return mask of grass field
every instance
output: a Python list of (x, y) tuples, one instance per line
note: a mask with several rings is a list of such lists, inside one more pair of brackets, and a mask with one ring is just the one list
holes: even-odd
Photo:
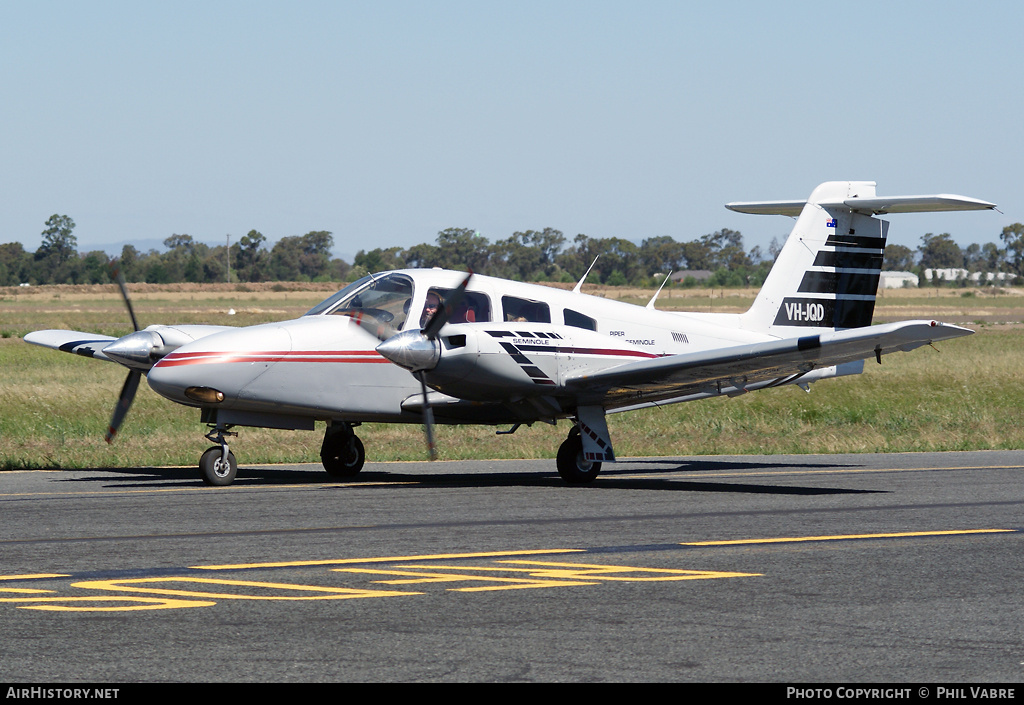
[[(886, 356), (881, 366), (868, 361), (865, 374), (813, 384), (809, 394), (793, 387), (609, 416), (609, 426), (620, 457), (698, 454), (855, 452), (1024, 448), (1024, 326), (1024, 292), (1009, 289), (997, 294), (952, 289), (884, 291), (876, 307), (876, 321), (927, 317), (971, 326), (978, 334), (914, 352)], [(129, 417), (113, 446), (102, 439), (125, 374), (122, 367), (28, 345), (20, 339), (27, 331), (59, 327), (121, 336), (132, 330), (115, 287), (41, 287), (30, 290), (0, 288), (0, 469), (193, 465), (207, 445), (197, 412), (166, 401), (142, 384)], [(332, 285), (255, 286), (221, 285), (160, 287), (133, 284), (133, 299), (140, 323), (207, 323), (246, 325), (298, 316), (335, 289)], [(439, 427), (438, 445), (442, 459), (554, 457), (567, 428), (564, 422), (558, 429), (540, 423), (509, 436), (495, 436), (493, 427)], [(241, 434), (232, 444), (242, 463), (318, 461), (321, 433), (239, 429)], [(420, 426), (367, 424), (359, 429), (370, 461), (420, 459), (426, 456)], [(660, 309), (744, 311), (756, 292), (740, 290), (677, 290), (660, 295)], [(653, 292), (610, 288), (593, 290), (601, 295), (645, 304)]]

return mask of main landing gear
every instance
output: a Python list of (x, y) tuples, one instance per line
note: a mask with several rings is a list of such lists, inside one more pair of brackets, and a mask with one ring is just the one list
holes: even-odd
[(350, 424), (346, 423), (335, 423), (327, 427), (321, 449), (320, 456), (324, 469), (330, 476), (342, 478), (354, 476), (359, 473), (365, 463), (365, 451), (362, 443), (354, 433)]
[(602, 462), (585, 460), (579, 427), (575, 424), (570, 430), (567, 438), (561, 445), (558, 451), (556, 459), (557, 470), (562, 478), (569, 484), (583, 484), (591, 482), (596, 478), (601, 469)]
[[(325, 470), (331, 477), (340, 478), (353, 477), (359, 473), (365, 463), (365, 451), (362, 443), (355, 434), (350, 423), (336, 422), (327, 427), (320, 453), (322, 463)], [(203, 453), (199, 462), (199, 469), (202, 480), (207, 484), (215, 486), (226, 486), (233, 482), (237, 474), (237, 460), (228, 447), (227, 438), (239, 434), (229, 431), (230, 425), (218, 425), (210, 430), (205, 437), (215, 444)]]

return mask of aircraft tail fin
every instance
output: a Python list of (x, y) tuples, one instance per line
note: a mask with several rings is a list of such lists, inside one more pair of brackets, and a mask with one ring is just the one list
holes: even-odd
[(966, 197), (946, 194), (922, 196), (875, 197), (875, 182), (863, 181), (825, 182), (818, 186), (806, 201), (777, 201), (730, 203), (726, 207), (737, 212), (798, 216), (796, 223), (752, 307), (740, 316), (741, 327), (787, 337), (806, 334), (809, 329), (826, 330), (860, 328), (871, 324), (889, 223), (872, 216), (876, 214), (994, 209), (995, 204)]

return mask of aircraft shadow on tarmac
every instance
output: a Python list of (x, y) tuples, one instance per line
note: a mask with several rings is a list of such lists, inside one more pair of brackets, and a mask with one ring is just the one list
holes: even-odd
[[(553, 471), (469, 472), (411, 472), (379, 471), (367, 468), (355, 478), (331, 478), (320, 470), (301, 470), (266, 467), (240, 468), (233, 487), (269, 486), (344, 485), (347, 489), (365, 484), (366, 488), (404, 485), (412, 489), (428, 487), (556, 487), (565, 491), (598, 490), (631, 490), (802, 495), (853, 494), (877, 493), (885, 491), (813, 486), (801, 486), (739, 482), (714, 482), (693, 477), (689, 473), (753, 471), (776, 467), (781, 470), (794, 467), (788, 463), (745, 462), (734, 460), (667, 461), (663, 459), (629, 460), (627, 465), (606, 467), (592, 484), (568, 485)], [(202, 486), (195, 468), (96, 468), (105, 475), (70, 478), (66, 482), (97, 482), (122, 489), (182, 488), (191, 485)], [(801, 470), (846, 467), (831, 463), (800, 465)], [(116, 479), (111, 477), (112, 473), (124, 476)], [(635, 465), (651, 465), (639, 470)], [(633, 477), (641, 471), (644, 477)]]

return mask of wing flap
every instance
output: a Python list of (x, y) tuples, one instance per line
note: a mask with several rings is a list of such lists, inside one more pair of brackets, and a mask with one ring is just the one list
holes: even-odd
[(581, 373), (567, 378), (565, 387), (590, 403), (597, 398), (609, 407), (632, 404), (646, 397), (663, 398), (693, 393), (740, 389), (770, 381), (799, 376), (814, 370), (900, 351), (908, 351), (930, 343), (973, 334), (972, 330), (932, 321), (907, 321), (727, 348), (629, 363), (590, 374)]

